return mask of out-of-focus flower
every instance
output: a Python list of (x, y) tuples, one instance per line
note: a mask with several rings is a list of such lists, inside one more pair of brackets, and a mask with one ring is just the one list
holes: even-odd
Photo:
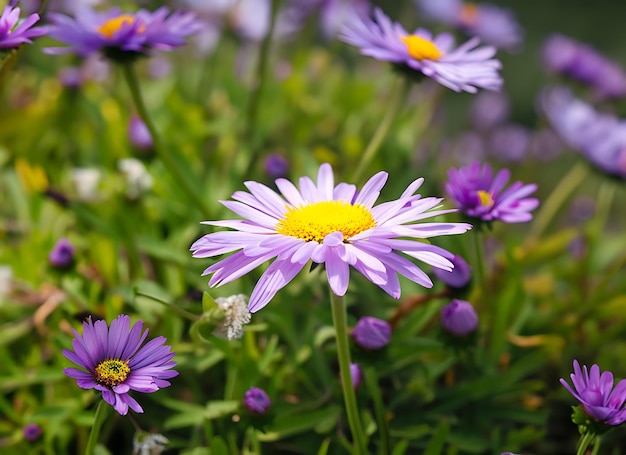
[(513, 223), (526, 222), (532, 219), (531, 211), (539, 205), (538, 199), (526, 197), (537, 189), (537, 184), (524, 184), (518, 181), (504, 189), (510, 177), (510, 170), (502, 169), (494, 176), (491, 166), (487, 163), (474, 162), (468, 166), (459, 169), (451, 168), (448, 172), (448, 181), (445, 186), (448, 193), (455, 203), (465, 215), (485, 221), (501, 221), (507, 223)]
[(133, 455), (158, 455), (164, 452), (167, 448), (169, 441), (164, 435), (156, 433), (151, 434), (136, 434), (133, 440)]
[(25, 159), (18, 157), (15, 161), (15, 170), (22, 186), (28, 193), (43, 193), (48, 189), (49, 185), (47, 175), (43, 167), (39, 165), (31, 163)]
[(318, 18), (317, 22), (324, 36), (328, 39), (334, 39), (341, 31), (343, 27), (352, 17), (360, 15), (368, 15), (371, 7), (368, 0), (294, 0), (291, 4), (293, 8), (300, 12), (300, 16), (304, 18), (317, 12)]
[(148, 67), (148, 75), (153, 79), (161, 79), (167, 77), (172, 71), (172, 63), (168, 57), (162, 55), (158, 55), (149, 60)]
[(271, 405), (271, 401), (269, 396), (263, 389), (256, 387), (252, 387), (247, 391), (245, 392), (243, 402), (244, 406), (251, 412), (258, 414), (263, 414), (269, 409)]
[(244, 333), (244, 326), (250, 322), (251, 318), (251, 314), (248, 310), (247, 296), (243, 294), (229, 296), (228, 298), (218, 297), (215, 301), (224, 314), (224, 319), (218, 326), (215, 331), (215, 335), (225, 338), (230, 341), (241, 338)]
[(171, 14), (167, 7), (162, 7), (153, 12), (141, 9), (134, 13), (123, 13), (118, 7), (105, 11), (97, 11), (86, 8), (77, 11), (75, 19), (59, 13), (50, 13), (49, 17), (52, 24), (48, 35), (70, 46), (62, 48), (48, 48), (44, 51), (51, 54), (73, 53), (85, 57), (100, 52), (111, 60), (124, 62), (140, 56), (148, 55), (154, 50), (163, 50), (168, 51), (185, 44), (187, 37), (200, 31), (202, 26), (192, 13), (176, 11)]
[(601, 97), (621, 97), (626, 96), (626, 73), (622, 67), (607, 58), (588, 45), (581, 43), (563, 35), (556, 34), (549, 37), (544, 44), (542, 52), (544, 65), (549, 71), (570, 77), (593, 88)]
[(530, 146), (531, 133), (524, 125), (512, 123), (498, 127), (490, 133), (489, 142), (489, 151), (492, 157), (504, 162), (521, 162), (528, 154)]
[(435, 268), (433, 272), (437, 279), (441, 281), (450, 288), (459, 289), (463, 288), (470, 283), (472, 276), (472, 270), (468, 263), (459, 255), (454, 255), (450, 260), (454, 266), (452, 270), (449, 271)]
[(128, 129), (128, 137), (131, 143), (136, 147), (143, 150), (148, 150), (154, 148), (154, 143), (151, 134), (148, 128), (142, 120), (137, 116), (132, 116), (129, 122)]
[(32, 43), (32, 38), (38, 37), (44, 35), (47, 31), (45, 27), (33, 27), (40, 19), (39, 15), (35, 13), (30, 15), (25, 19), (20, 22), (20, 8), (12, 6), (5, 6), (0, 15), (0, 49), (10, 49), (15, 48), (25, 43)]
[(129, 198), (136, 198), (147, 191), (152, 188), (153, 183), (153, 179), (142, 162), (134, 158), (126, 158), (118, 161), (118, 169), (125, 175), (127, 186), (126, 193)]
[(265, 159), (264, 164), (265, 173), (270, 177), (275, 179), (278, 178), (285, 177), (289, 170), (289, 163), (287, 159), (281, 155), (275, 153), (270, 155)]
[(482, 135), (475, 131), (466, 131), (461, 133), (458, 138), (444, 142), (443, 148), (444, 154), (449, 155), (454, 161), (460, 165), (468, 165), (475, 161), (483, 161), (486, 157), (486, 145), (485, 140)]
[(597, 202), (595, 198), (588, 196), (579, 196), (573, 200), (569, 210), (569, 215), (572, 221), (576, 223), (581, 223), (590, 220), (595, 215), (597, 207)]
[(502, 49), (514, 50), (520, 46), (523, 39), (523, 32), (512, 11), (492, 4), (467, 2), (460, 0), (416, 0), (416, 4), (426, 18), (435, 21), (451, 26), (457, 27), (469, 35), (478, 37), (484, 42)]
[(353, 389), (357, 390), (362, 381), (362, 371), (360, 367), (357, 363), (351, 363), (350, 366), (350, 373), (352, 385)]
[(119, 315), (108, 328), (106, 321), (100, 320), (93, 323), (91, 318), (84, 322), (82, 336), (74, 329), (75, 339), (71, 342), (75, 351), (63, 350), (63, 355), (83, 369), (66, 368), (63, 373), (77, 380), (77, 385), (84, 389), (94, 389), (101, 392), (104, 401), (114, 407), (121, 416), (127, 414), (129, 407), (136, 412), (142, 413), (143, 409), (136, 400), (129, 395), (130, 390), (145, 393), (151, 393), (170, 385), (169, 379), (178, 375), (177, 371), (170, 369), (177, 365), (172, 359), (175, 355), (170, 346), (165, 345), (166, 337), (158, 337), (141, 346), (148, 334), (148, 329), (142, 332), (143, 322), (139, 321), (130, 328), (130, 318), (126, 315)]
[[(271, 12), (272, 0), (238, 0), (228, 14), (228, 18), (231, 26), (235, 32), (243, 39), (247, 41), (258, 42), (264, 39), (269, 32), (272, 10)], [(287, 5), (279, 10), (276, 14), (276, 18), (273, 33), (273, 38), (278, 39), (284, 39), (294, 35), (301, 27), (301, 16), (297, 10), (292, 9), (289, 2)]]
[(443, 328), (449, 333), (455, 336), (464, 336), (476, 330), (478, 323), (478, 316), (474, 308), (469, 302), (462, 300), (455, 299), (441, 309), (441, 323)]
[(11, 267), (7, 265), (0, 264), (0, 297), (6, 296), (10, 293), (12, 285), (13, 275), (13, 271)]
[(30, 423), (25, 425), (22, 431), (23, 436), (25, 440), (32, 442), (40, 438), (42, 434), (42, 430), (39, 424), (34, 423)]
[(483, 131), (490, 130), (503, 123), (508, 118), (510, 110), (510, 101), (507, 95), (503, 92), (484, 91), (479, 93), (473, 100), (470, 109), (470, 120), (476, 129)]
[(373, 350), (385, 347), (390, 341), (392, 329), (390, 324), (386, 321), (373, 317), (367, 316), (361, 318), (357, 323), (352, 332), (352, 336), (356, 344), (365, 349)]
[(551, 128), (547, 127), (548, 128), (541, 128), (534, 131), (531, 136), (530, 151), (531, 155), (535, 158), (542, 161), (549, 161), (553, 160), (562, 154), (564, 147), (564, 143), (559, 137)]
[(75, 90), (81, 87), (83, 81), (80, 68), (76, 66), (69, 66), (64, 68), (59, 71), (58, 76), (59, 80), (64, 87), (68, 89)]
[(474, 93), (480, 88), (498, 90), (503, 83), (498, 71), (501, 66), (499, 61), (492, 58), (496, 51), (494, 47), (477, 47), (481, 41), (477, 38), (473, 38), (457, 48), (453, 48), (454, 40), (451, 34), (445, 33), (435, 36), (430, 32), (420, 28), (410, 35), (400, 24), (391, 21), (380, 9), (375, 8), (373, 19), (366, 16), (356, 16), (347, 22), (340, 36), (341, 40), (360, 48), (362, 54), (379, 60), (388, 61), (408, 70), (418, 72), (457, 92), (463, 91)]
[(49, 254), (48, 259), (51, 266), (60, 269), (65, 269), (72, 265), (74, 258), (75, 249), (68, 239), (62, 238), (58, 240)]
[(270, 259), (275, 259), (258, 281), (250, 297), (249, 310), (254, 313), (264, 307), (276, 293), (290, 282), (309, 260), (324, 265), (332, 293), (342, 296), (346, 293), (350, 279), (350, 265), (396, 299), (401, 291), (397, 273), (425, 287), (432, 287), (432, 282), (423, 271), (399, 253), (418, 259), (435, 267), (451, 269), (450, 253), (436, 246), (413, 240), (467, 232), (471, 225), (463, 223), (414, 223), (455, 210), (435, 210), (443, 199), (428, 197), (414, 194), (424, 181), (420, 178), (410, 184), (399, 199), (374, 206), (389, 174), (380, 171), (370, 179), (358, 193), (355, 185), (341, 183), (335, 186), (332, 167), (328, 164), (321, 164), (316, 183), (306, 176), (299, 180), (300, 188), (284, 178), (275, 182), (282, 196), (260, 183), (248, 181), (245, 185), (250, 192), (237, 191), (232, 196), (235, 201), (222, 201), (223, 205), (246, 219), (242, 220), (208, 221), (203, 223), (235, 230), (204, 235), (191, 246), (194, 258), (212, 257), (235, 251), (235, 253), (207, 268), (203, 275), (213, 274), (209, 282), (210, 286), (222, 285), (237, 279)]
[(98, 186), (102, 175), (99, 169), (95, 168), (76, 168), (72, 170), (71, 177), (79, 199), (86, 201), (96, 199), (98, 195)]
[(620, 380), (614, 387), (614, 378), (612, 373), (607, 371), (601, 373), (598, 364), (593, 364), (588, 372), (586, 364), (581, 368), (578, 361), (573, 361), (574, 373), (570, 375), (574, 389), (564, 378), (560, 379), (561, 384), (580, 402), (585, 413), (594, 420), (612, 426), (620, 425), (626, 421), (626, 410), (624, 406), (626, 399), (626, 380)]
[(626, 179), (626, 120), (616, 118), (612, 115), (598, 112), (590, 105), (574, 97), (568, 89), (560, 87), (545, 90), (541, 97), (541, 108), (555, 130), (567, 144), (582, 154), (591, 164), (604, 173)]

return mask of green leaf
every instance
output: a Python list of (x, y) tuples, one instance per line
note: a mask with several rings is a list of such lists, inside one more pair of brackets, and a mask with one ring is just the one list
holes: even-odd
[(430, 440), (423, 455), (440, 455), (443, 451), (444, 446), (450, 429), (449, 421), (445, 420), (441, 422), (441, 423)]
[(311, 412), (306, 414), (296, 415), (289, 415), (282, 417), (278, 417), (270, 427), (268, 432), (259, 434), (259, 440), (263, 442), (276, 441), (288, 436), (308, 431), (317, 427), (322, 423), (330, 419), (336, 420), (339, 416), (341, 412), (341, 408), (337, 406), (332, 406), (324, 410)]

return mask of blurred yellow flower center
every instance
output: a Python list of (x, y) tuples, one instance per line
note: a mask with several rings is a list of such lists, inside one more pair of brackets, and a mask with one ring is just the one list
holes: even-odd
[(436, 46), (433, 42), (417, 35), (409, 35), (399, 38), (406, 44), (409, 55), (417, 60), (438, 60), (443, 54)]
[(460, 17), (461, 23), (467, 26), (470, 26), (475, 24), (478, 11), (478, 5), (469, 3), (463, 5), (461, 9)]
[(353, 205), (344, 201), (324, 201), (296, 208), (289, 208), (283, 219), (276, 225), (276, 231), (281, 234), (298, 238), (308, 241), (316, 241), (321, 243), (327, 235), (337, 231), (342, 232), (344, 238), (348, 239), (359, 233), (377, 226), (371, 211), (362, 204)]
[[(98, 32), (107, 37), (108, 38), (112, 38), (113, 34), (117, 32), (123, 25), (127, 24), (131, 24), (135, 21), (135, 17), (131, 15), (124, 14), (110, 19), (106, 21), (103, 25), (99, 27)], [(145, 27), (139, 27), (139, 32), (142, 32)]]
[(125, 380), (130, 372), (130, 369), (127, 361), (123, 361), (118, 359), (108, 359), (98, 364), (95, 369), (96, 381), (100, 384), (106, 385), (112, 387), (119, 384)]
[(479, 198), (481, 206), (486, 206), (488, 207), (493, 205), (494, 201), (491, 195), (487, 192), (483, 190), (476, 191)]

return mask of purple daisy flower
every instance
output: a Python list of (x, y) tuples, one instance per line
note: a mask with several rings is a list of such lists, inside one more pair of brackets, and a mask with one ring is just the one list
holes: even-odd
[(414, 0), (418, 7), (428, 19), (459, 28), (467, 34), (479, 38), (486, 43), (502, 49), (515, 49), (521, 44), (523, 37), (521, 28), (510, 10), (486, 3), (467, 3), (460, 0)]
[(48, 48), (43, 51), (52, 54), (74, 53), (83, 57), (99, 52), (114, 60), (147, 55), (153, 50), (170, 50), (186, 43), (185, 38), (201, 30), (202, 25), (193, 14), (179, 11), (171, 13), (168, 8), (162, 7), (153, 12), (141, 9), (134, 13), (123, 13), (118, 7), (102, 12), (86, 8), (80, 9), (74, 18), (58, 13), (50, 13), (49, 17), (52, 24), (48, 35), (70, 46), (62, 48)]
[(559, 136), (571, 147), (579, 152), (594, 166), (603, 173), (621, 178), (626, 180), (626, 121), (607, 114), (596, 111), (592, 106), (574, 97), (569, 89), (558, 87), (545, 90), (541, 97), (540, 107)]
[(46, 34), (46, 27), (34, 27), (32, 26), (40, 20), (39, 14), (30, 14), (27, 18), (20, 22), (20, 8), (11, 6), (5, 6), (0, 17), (0, 49), (8, 49), (17, 47), (25, 43), (32, 43), (31, 39)]
[(279, 290), (288, 284), (310, 260), (325, 266), (330, 287), (336, 295), (342, 296), (346, 293), (349, 282), (351, 266), (396, 299), (401, 291), (397, 273), (425, 287), (432, 287), (432, 282), (422, 270), (399, 253), (403, 253), (438, 268), (450, 270), (452, 254), (439, 247), (411, 239), (424, 239), (440, 235), (459, 234), (467, 231), (472, 226), (464, 223), (414, 223), (426, 219), (457, 210), (431, 210), (439, 207), (442, 198), (426, 197), (414, 194), (424, 181), (421, 177), (410, 184), (399, 199), (374, 206), (389, 174), (380, 171), (370, 179), (358, 193), (355, 185), (340, 183), (335, 187), (332, 168), (329, 164), (321, 164), (316, 183), (306, 176), (300, 179), (298, 188), (287, 179), (277, 179), (276, 184), (282, 196), (262, 184), (250, 181), (244, 183), (250, 192), (237, 191), (232, 196), (235, 201), (222, 201), (223, 205), (246, 219), (242, 220), (207, 221), (203, 224), (230, 228), (236, 231), (217, 232), (203, 236), (190, 247), (195, 258), (211, 257), (235, 251), (235, 253), (207, 268), (203, 275), (214, 274), (209, 281), (210, 286), (219, 286), (239, 278), (268, 260), (275, 258), (256, 284), (249, 301), (250, 312), (256, 312), (265, 306)]
[(580, 402), (585, 413), (598, 422), (615, 426), (626, 422), (626, 409), (623, 409), (626, 398), (626, 380), (620, 380), (614, 388), (613, 373), (606, 371), (600, 374), (600, 367), (596, 364), (592, 365), (589, 372), (585, 364), (582, 369), (577, 360), (573, 361), (574, 373), (570, 375), (574, 388), (574, 390), (564, 378), (560, 379), (561, 384)]
[(503, 191), (510, 177), (510, 170), (502, 169), (494, 176), (491, 166), (486, 162), (482, 165), (478, 162), (474, 162), (468, 166), (459, 169), (453, 168), (448, 171), (448, 181), (445, 186), (446, 190), (456, 204), (467, 216), (478, 218), (484, 221), (491, 221), (496, 220), (508, 223), (526, 222), (532, 219), (530, 212), (539, 205), (538, 199), (526, 197), (537, 189), (537, 185), (533, 184), (524, 185), (521, 181), (516, 182)]
[(66, 368), (63, 373), (77, 380), (78, 386), (84, 389), (94, 389), (100, 391), (105, 402), (111, 405), (121, 415), (127, 414), (129, 407), (136, 412), (142, 413), (143, 409), (136, 400), (127, 393), (131, 390), (146, 393), (151, 393), (171, 384), (166, 380), (178, 375), (178, 371), (170, 370), (177, 364), (172, 359), (175, 354), (170, 346), (164, 345), (166, 338), (158, 337), (141, 346), (148, 333), (147, 328), (142, 334), (143, 322), (139, 321), (130, 328), (130, 318), (126, 315), (119, 315), (108, 328), (106, 321), (100, 320), (93, 323), (91, 318), (84, 322), (82, 336), (74, 330), (75, 338), (72, 343), (74, 351), (63, 350), (64, 356), (85, 370), (74, 368)]
[(361, 54), (400, 65), (416, 71), (457, 92), (463, 91), (474, 93), (480, 88), (498, 90), (502, 84), (502, 79), (498, 73), (501, 66), (499, 61), (492, 58), (496, 51), (494, 47), (477, 47), (480, 42), (479, 38), (473, 38), (457, 48), (453, 49), (454, 41), (452, 34), (444, 33), (434, 36), (427, 30), (419, 28), (411, 35), (399, 24), (392, 22), (380, 9), (375, 8), (373, 19), (363, 16), (355, 16), (353, 20), (347, 21), (339, 39), (361, 48)]

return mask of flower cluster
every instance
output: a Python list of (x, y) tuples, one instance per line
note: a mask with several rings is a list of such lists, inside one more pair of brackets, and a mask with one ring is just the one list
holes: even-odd
[(343, 296), (347, 291), (351, 266), (394, 298), (400, 298), (399, 274), (425, 287), (432, 287), (432, 282), (425, 273), (399, 252), (439, 268), (451, 270), (450, 253), (437, 246), (406, 239), (423, 239), (441, 235), (461, 234), (472, 227), (467, 223), (414, 223), (456, 210), (436, 210), (443, 199), (414, 194), (424, 181), (420, 178), (410, 184), (398, 200), (374, 205), (389, 175), (380, 171), (370, 179), (358, 193), (355, 185), (341, 183), (335, 186), (332, 168), (329, 164), (321, 164), (316, 183), (306, 176), (300, 179), (300, 189), (286, 179), (275, 180), (281, 195), (258, 182), (244, 182), (250, 193), (238, 191), (233, 194), (234, 201), (222, 201), (223, 205), (246, 219), (242, 220), (208, 221), (203, 223), (235, 230), (204, 235), (191, 246), (194, 258), (212, 257), (235, 251), (232, 255), (208, 267), (203, 274), (213, 274), (209, 282), (210, 286), (222, 285), (237, 279), (270, 259), (276, 258), (259, 279), (250, 297), (249, 310), (254, 313), (262, 308), (297, 275), (309, 260), (325, 266), (330, 287), (336, 295)]
[(380, 9), (375, 9), (373, 18), (360, 15), (347, 22), (339, 38), (361, 49), (361, 54), (380, 60), (388, 61), (414, 72), (418, 72), (457, 92), (463, 91), (474, 93), (480, 88), (498, 90), (503, 83), (498, 71), (501, 66), (499, 61), (492, 58), (496, 51), (494, 47), (478, 47), (480, 40), (475, 37), (455, 49), (452, 35), (445, 33), (435, 36), (430, 32), (421, 28), (410, 34), (400, 24), (392, 22)]

